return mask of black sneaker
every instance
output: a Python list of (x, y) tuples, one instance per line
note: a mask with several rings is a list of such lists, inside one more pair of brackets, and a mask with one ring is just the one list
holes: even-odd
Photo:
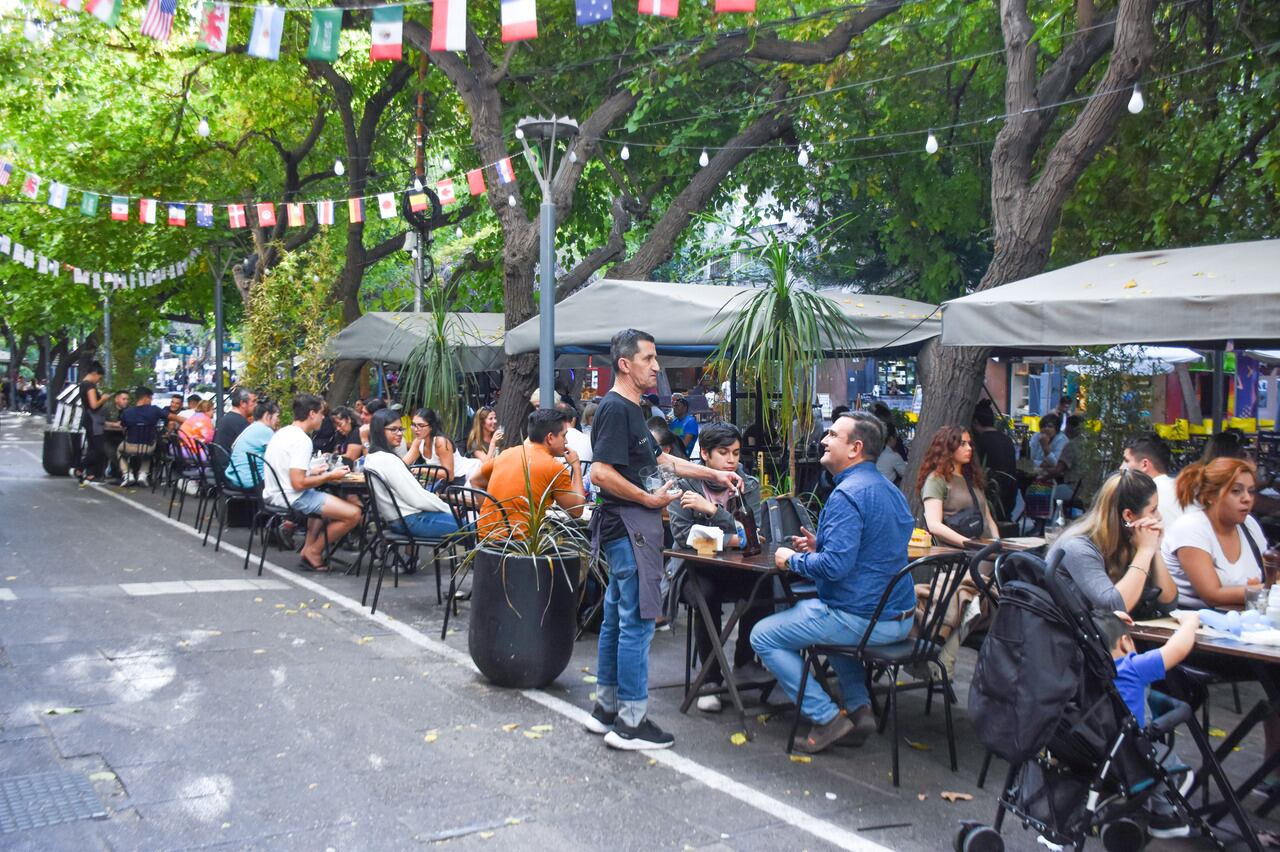
[(596, 703), (588, 719), (584, 724), (587, 731), (599, 735), (605, 735), (613, 730), (617, 716), (616, 712), (605, 711), (601, 704)]
[(646, 716), (638, 726), (632, 727), (617, 719), (613, 728), (604, 738), (605, 744), (612, 748), (623, 750), (651, 750), (671, 748), (674, 744), (674, 737), (661, 729)]
[(1159, 839), (1179, 838), (1191, 836), (1191, 826), (1187, 824), (1184, 818), (1176, 812), (1165, 814), (1151, 814), (1148, 821), (1148, 833), (1152, 838)]

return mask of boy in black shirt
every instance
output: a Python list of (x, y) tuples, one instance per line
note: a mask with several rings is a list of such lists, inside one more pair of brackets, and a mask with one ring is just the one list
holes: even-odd
[(743, 487), (737, 473), (712, 469), (656, 452), (641, 404), (642, 393), (657, 384), (659, 368), (653, 336), (631, 328), (615, 334), (610, 345), (616, 384), (596, 409), (591, 432), (593, 457), (592, 482), (602, 493), (602, 501), (592, 516), (593, 543), (604, 553), (610, 573), (599, 640), (597, 700), (586, 726), (589, 731), (605, 735), (605, 743), (613, 748), (633, 750), (670, 748), (675, 739), (647, 718), (647, 683), (649, 646), (662, 605), (660, 591), (663, 532), (661, 509), (681, 493), (663, 479), (658, 465), (667, 466), (673, 475), (710, 481), (722, 487)]

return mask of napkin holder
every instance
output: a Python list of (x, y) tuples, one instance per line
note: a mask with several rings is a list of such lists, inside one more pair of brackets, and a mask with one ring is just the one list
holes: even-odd
[(707, 556), (723, 551), (724, 541), (724, 532), (717, 527), (695, 524), (690, 529), (685, 543), (703, 556)]

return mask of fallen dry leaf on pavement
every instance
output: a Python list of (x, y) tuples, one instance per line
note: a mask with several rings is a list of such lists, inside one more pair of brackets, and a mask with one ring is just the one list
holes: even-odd
[(1210, 727), (1207, 732), (1210, 737), (1221, 738), (1226, 738), (1227, 732), (1223, 729), (1215, 727)]
[(374, 640), (372, 636), (364, 636), (357, 640), (357, 644), (362, 644), (360, 645), (366, 644)]
[(511, 723), (502, 725), (502, 730), (506, 732), (511, 732), (519, 727), (519, 723)]
[(756, 717), (757, 722), (762, 725), (767, 724), (771, 718), (771, 714), (765, 713), (759, 714)]
[(436, 730), (429, 730), (424, 736), (424, 741), (428, 743), (433, 743), (438, 739), (439, 735)]
[(540, 725), (531, 726), (530, 730), (543, 733), (553, 731), (553, 725), (547, 724), (540, 724)]
[(736, 746), (742, 746), (748, 741), (744, 732), (736, 732), (731, 735), (730, 740), (731, 743)]
[(808, 755), (793, 754), (789, 756), (792, 762), (808, 764), (812, 762), (812, 757)]
[(583, 677), (583, 681), (587, 683), (592, 684), (597, 683), (597, 677), (593, 675), (587, 675)]
[(920, 742), (913, 741), (904, 738), (908, 746), (913, 749), (919, 751), (930, 751), (932, 747), (927, 744)]
[(541, 733), (533, 730), (527, 730), (522, 733), (526, 738), (533, 739), (537, 739), (542, 737)]
[(919, 801), (924, 801), (928, 798), (928, 794), (923, 793), (919, 793), (917, 797)]
[(965, 801), (970, 801), (973, 799), (972, 795), (966, 793), (950, 791), (942, 791), (939, 796), (945, 800), (950, 802)]

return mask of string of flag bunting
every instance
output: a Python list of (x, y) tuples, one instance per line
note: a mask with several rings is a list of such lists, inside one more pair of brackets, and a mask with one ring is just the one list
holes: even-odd
[[(88, 219), (97, 217), (104, 198), (108, 200), (110, 220), (122, 222), (131, 221), (135, 199), (137, 221), (144, 224), (162, 223), (176, 227), (187, 227), (190, 207), (194, 226), (212, 229), (216, 224), (215, 216), (226, 215), (226, 225), (232, 229), (248, 228), (251, 222), (258, 227), (275, 227), (282, 218), (288, 227), (305, 227), (309, 223), (307, 207), (318, 226), (335, 225), (337, 210), (345, 207), (347, 222), (365, 222), (366, 202), (372, 201), (381, 220), (398, 216), (398, 192), (387, 192), (349, 198), (291, 202), (255, 201), (227, 203), (176, 201), (116, 194), (77, 188), (55, 180), (46, 183), (35, 171), (17, 168), (13, 160), (0, 158), (0, 186), (8, 185), (20, 174), (19, 192), (24, 198), (61, 210), (69, 208), (71, 191), (80, 193), (79, 213)], [(464, 184), (467, 197), (481, 196), (487, 192), (485, 169), (492, 169), (499, 185), (515, 183), (515, 173), (511, 158), (507, 156), (494, 163), (436, 180), (434, 188), (441, 205), (446, 207), (461, 201)], [(427, 193), (415, 187), (407, 195), (411, 212), (426, 212), (431, 205)]]
[[(259, 4), (255, 8), (247, 51), (250, 56), (273, 61), (278, 59), (287, 14), (310, 14), (310, 27), (305, 59), (330, 62), (337, 61), (343, 8), (294, 9), (272, 4)], [(400, 61), (403, 57), (403, 27), (405, 6), (419, 3), (370, 6), (371, 61)], [(466, 51), (467, 0), (432, 0), (432, 20), (431, 51)], [(205, 0), (198, 15), (197, 46), (211, 52), (226, 53), (232, 9), (244, 4)], [(538, 38), (537, 0), (500, 0), (501, 42), (508, 43)], [(139, 32), (164, 44), (172, 35), (178, 0), (147, 0)], [(72, 11), (83, 12), (114, 28), (120, 22), (124, 0), (56, 0), (57, 4)], [(575, 21), (578, 26), (591, 26), (613, 20), (613, 0), (575, 0)], [(679, 0), (637, 0), (637, 11), (644, 16), (675, 18), (679, 16)], [(756, 0), (715, 0), (714, 11), (720, 14), (756, 12)], [(27, 32), (32, 41), (38, 37), (38, 27), (29, 26)]]
[(42, 275), (59, 276), (69, 270), (74, 283), (89, 285), (97, 291), (131, 289), (150, 287), (186, 274), (190, 264), (198, 255), (198, 250), (192, 250), (185, 259), (149, 270), (135, 270), (123, 272), (110, 272), (87, 270), (37, 253), (8, 235), (0, 234), (0, 254), (12, 262), (33, 270)]

